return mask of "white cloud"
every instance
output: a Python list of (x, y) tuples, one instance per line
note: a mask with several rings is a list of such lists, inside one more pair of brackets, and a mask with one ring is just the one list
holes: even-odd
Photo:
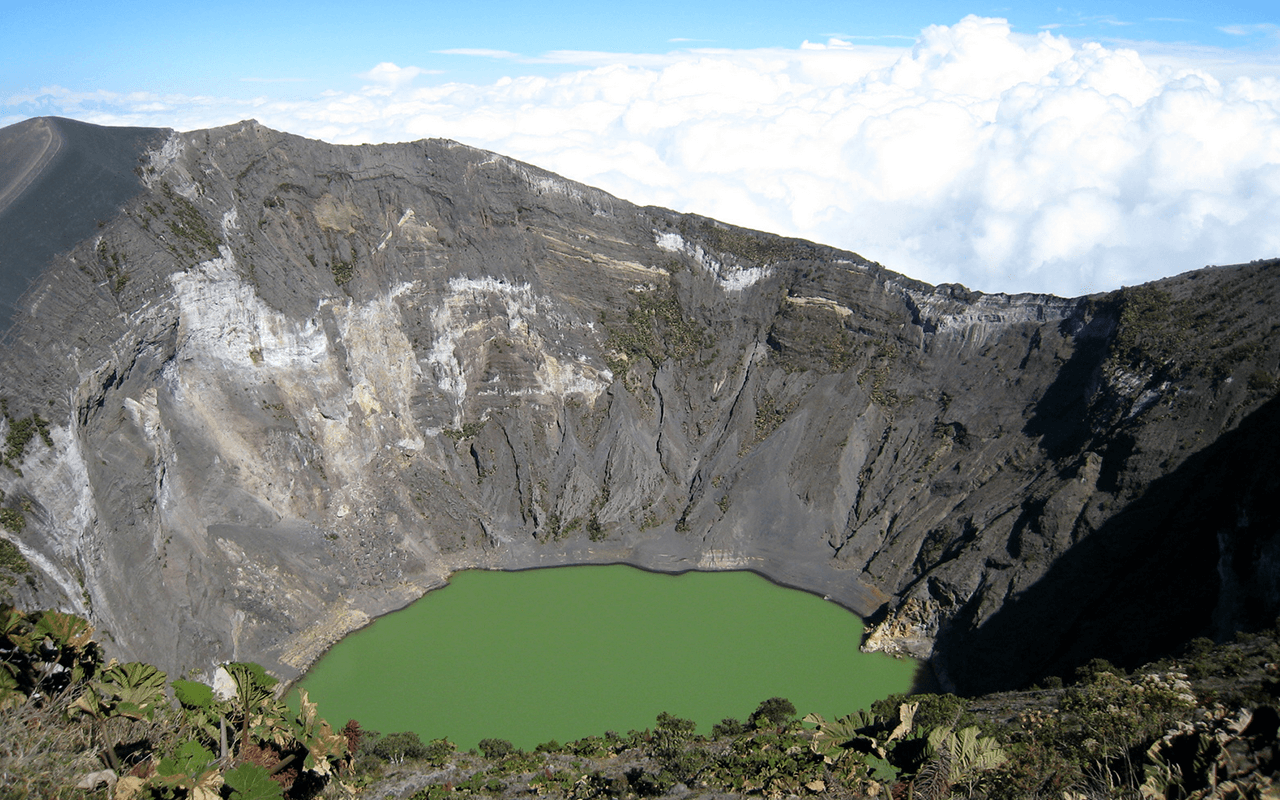
[(1273, 23), (1259, 23), (1257, 24), (1240, 24), (1224, 26), (1217, 28), (1222, 32), (1232, 35), (1239, 36), (1248, 36), (1260, 34), (1270, 36), (1280, 35), (1280, 26)]
[[(410, 85), (422, 70), (382, 63), (364, 76), (378, 85), (291, 102), (72, 92), (54, 87), (0, 104), (0, 120), (20, 108), (107, 123), (203, 127), (252, 116), (275, 128), (349, 144), (443, 136), (518, 157), (637, 202), (662, 205), (852, 249), (906, 274), (933, 282), (958, 282), (987, 291), (1048, 291), (1072, 295), (1132, 284), (1204, 265), (1280, 255), (1280, 87), (1273, 55), (1202, 49), (1144, 52), (1070, 40), (1045, 31), (1034, 37), (1012, 33), (1005, 21), (969, 17), (952, 26), (930, 26), (909, 49), (852, 44), (846, 36), (790, 49), (690, 49), (657, 56), (576, 52), (547, 54), (535, 60), (590, 68), (508, 78), (489, 84)], [(476, 55), (524, 61), (513, 53), (468, 51)]]
[(372, 69), (357, 76), (378, 84), (382, 84), (393, 89), (397, 89), (407, 85), (415, 78), (423, 74), (427, 74), (428, 70), (413, 66), (401, 67), (391, 62), (381, 62)]

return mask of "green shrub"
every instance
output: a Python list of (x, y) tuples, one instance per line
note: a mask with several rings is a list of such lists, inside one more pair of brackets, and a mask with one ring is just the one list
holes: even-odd
[(1119, 319), (1111, 350), (1112, 357), (1123, 367), (1137, 369), (1146, 364), (1159, 367), (1163, 360), (1165, 348), (1177, 342), (1166, 341), (1170, 336), (1172, 299), (1169, 294), (1153, 286), (1124, 287), (1116, 293), (1114, 301), (1119, 311)]
[(1275, 387), (1276, 381), (1275, 377), (1268, 372), (1260, 369), (1252, 372), (1248, 379), (1248, 390), (1266, 393), (1272, 391)]
[(421, 741), (417, 733), (409, 731), (386, 734), (371, 745), (370, 752), (374, 755), (393, 764), (402, 763), (407, 760), (424, 758), (427, 754), (427, 747)]
[(611, 753), (612, 749), (609, 744), (604, 738), (597, 736), (588, 736), (568, 744), (565, 749), (575, 755), (592, 758), (598, 758), (605, 757)]
[(1104, 658), (1094, 658), (1078, 668), (1075, 673), (1076, 682), (1090, 682), (1100, 675), (1106, 673), (1122, 677), (1126, 674), (1124, 670), (1116, 666)]
[(1134, 682), (1108, 671), (1099, 671), (1087, 682), (1064, 690), (1060, 700), (1060, 712), (1046, 730), (1069, 759), (1081, 764), (1105, 763), (1116, 760), (1127, 762), (1133, 750), (1143, 748), (1179, 721), (1194, 704), (1194, 699), (1184, 691), (1179, 676), (1144, 675), (1140, 681)]
[(197, 207), (189, 200), (176, 192), (169, 184), (165, 183), (162, 187), (163, 193), (173, 206), (172, 216), (166, 221), (167, 230), (178, 240), (170, 243), (174, 249), (179, 249), (182, 255), (197, 260), (202, 253), (209, 256), (218, 256), (221, 239), (210, 227)]
[(0, 461), (8, 466), (15, 467), (21, 461), (30, 442), (38, 433), (46, 446), (53, 447), (53, 442), (49, 427), (49, 421), (44, 419), (37, 412), (25, 418), (17, 419), (5, 415), (9, 425), (5, 440), (5, 448)]
[(426, 745), (423, 757), (435, 766), (442, 766), (447, 763), (456, 750), (455, 745), (446, 738), (433, 739)]
[(656, 368), (669, 358), (681, 360), (693, 355), (700, 349), (715, 343), (708, 331), (686, 315), (674, 289), (664, 292), (638, 292), (634, 294), (637, 305), (629, 310), (627, 325), (609, 329), (608, 348), (623, 354), (620, 358), (607, 358), (609, 367), (616, 377), (625, 377), (630, 365), (640, 359), (646, 359)]
[(740, 736), (750, 729), (740, 721), (734, 718), (724, 718), (720, 722), (713, 725), (711, 731), (712, 738), (733, 737)]
[[(0, 510), (0, 526), (14, 533), (20, 533), (25, 526), (25, 516), (19, 509), (4, 508)], [(16, 551), (16, 547), (4, 540), (8, 546)]]
[(653, 751), (660, 757), (669, 757), (679, 752), (688, 741), (693, 738), (696, 730), (696, 723), (692, 720), (677, 717), (666, 712), (658, 714), (653, 739)]
[(350, 282), (354, 275), (354, 262), (338, 261), (331, 264), (331, 269), (335, 283), (339, 286), (343, 286)]
[(772, 697), (762, 702), (748, 718), (748, 723), (754, 728), (771, 727), (781, 727), (793, 719), (796, 715), (796, 708), (789, 700), (779, 697)]
[(872, 704), (871, 709), (873, 716), (888, 719), (895, 718), (902, 703), (909, 702), (920, 703), (914, 714), (913, 721), (914, 729), (925, 733), (936, 728), (963, 727), (973, 723), (973, 717), (966, 711), (967, 703), (963, 698), (949, 694), (923, 694), (909, 695), (900, 693), (892, 695)]
[[(16, 575), (27, 574), (31, 572), (31, 565), (22, 555), (18, 547), (7, 539), (0, 537), (0, 570), (7, 571)], [(0, 521), (3, 521), (4, 513), (10, 510), (6, 509), (0, 512)], [(8, 523), (4, 522), (6, 528)]]

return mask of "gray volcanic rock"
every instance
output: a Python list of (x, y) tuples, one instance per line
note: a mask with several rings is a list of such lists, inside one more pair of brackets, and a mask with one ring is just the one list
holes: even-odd
[(41, 273), (54, 255), (91, 236), (98, 224), (119, 214), (123, 204), (143, 188), (136, 171), (147, 148), (163, 141), (161, 130), (138, 128), (107, 128), (67, 119), (53, 117), (32, 119), (0, 129), (0, 332), (9, 327), (17, 300)]
[[(7, 589), (18, 603), (74, 609), (108, 632), (118, 656), (149, 659), (174, 672), (249, 658), (291, 678), (346, 632), (441, 585), (454, 570), (623, 561), (656, 570), (747, 569), (827, 597), (876, 622), (866, 646), (929, 658), (944, 686), (973, 691), (1017, 685), (1100, 656), (1127, 663), (1159, 654), (1196, 635), (1272, 623), (1277, 609), (1276, 331), (1280, 273), (1274, 262), (1210, 269), (1094, 298), (988, 295), (913, 281), (847, 252), (627, 202), (498, 155), (446, 141), (341, 148), (244, 123), (210, 131), (118, 133), (143, 146), (137, 189), (103, 225), (46, 254), (7, 331), (0, 377), (8, 441), (0, 483), (12, 539), (35, 571)], [(30, 190), (14, 192), (6, 213), (26, 213)]]

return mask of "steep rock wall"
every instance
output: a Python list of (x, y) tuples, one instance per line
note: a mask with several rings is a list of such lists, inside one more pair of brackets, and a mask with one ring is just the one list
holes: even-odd
[(121, 657), (146, 657), (173, 671), (250, 658), (292, 677), (344, 633), (441, 585), (453, 570), (620, 561), (660, 570), (747, 569), (826, 596), (877, 622), (867, 646), (929, 658), (944, 685), (969, 691), (1015, 685), (1101, 655), (1124, 661), (1162, 651), (1195, 634), (1272, 621), (1276, 611), (1274, 414), (1277, 269), (1269, 263), (1209, 270), (1096, 298), (984, 295), (910, 281), (854, 254), (629, 203), (500, 156), (444, 141), (340, 148), (246, 124), (163, 136), (140, 150), (142, 190), (88, 239), (51, 260), (4, 337), (5, 434), (37, 413), (50, 422), (0, 474), (5, 506), (24, 515), (21, 530), (8, 532), (36, 572), (8, 589), (18, 601), (74, 608), (109, 632)]

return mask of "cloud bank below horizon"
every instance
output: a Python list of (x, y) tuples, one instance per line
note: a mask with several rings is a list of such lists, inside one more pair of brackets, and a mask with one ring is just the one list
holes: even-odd
[[(272, 127), (341, 144), (445, 137), (519, 158), (641, 204), (654, 204), (850, 249), (909, 276), (934, 283), (957, 282), (985, 291), (1040, 291), (1074, 295), (1117, 288), (1211, 264), (1280, 257), (1280, 80), (1265, 74), (1216, 79), (1192, 58), (1149, 63), (1135, 51), (1080, 43), (1046, 32), (1034, 37), (1015, 34), (1004, 20), (967, 17), (955, 25), (927, 27), (912, 48), (867, 47), (836, 40), (795, 49), (678, 51), (664, 56), (559, 52), (542, 59), (577, 67), (553, 76), (512, 77), (487, 85), (450, 83), (415, 87), (425, 70), (383, 62), (362, 75), (370, 83), (359, 91), (288, 101), (74, 92), (56, 88), (0, 102), (0, 120), (55, 112), (97, 123), (200, 128), (252, 117)], [(476, 53), (478, 58), (517, 60), (512, 53)]]

